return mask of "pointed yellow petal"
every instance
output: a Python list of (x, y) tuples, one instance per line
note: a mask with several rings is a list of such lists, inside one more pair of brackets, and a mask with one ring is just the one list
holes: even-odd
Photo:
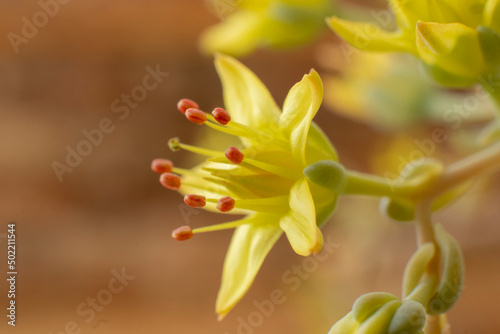
[[(483, 12), (484, 5), (487, 0), (445, 0), (444, 3), (454, 12), (457, 17), (455, 20), (446, 22), (444, 21), (436, 21), (443, 23), (460, 22), (469, 26), (475, 27), (481, 23)], [(441, 4), (443, 2), (438, 2)]]
[(323, 240), (321, 233), (316, 224), (316, 218), (314, 202), (306, 179), (305, 177), (295, 183), (291, 189), (289, 203), (290, 209), (288, 213), (281, 218), (280, 223), (280, 227), (284, 230), (291, 245), (295, 252), (300, 255), (307, 256), (313, 253), (318, 253), (321, 249)]
[(332, 160), (337, 161), (338, 159), (337, 153), (335, 149), (328, 138), (328, 136), (320, 129), (318, 125), (312, 122), (309, 129), (307, 145), (306, 152), (306, 165), (322, 160)]
[(290, 141), (292, 155), (298, 164), (305, 165), (305, 149), (311, 122), (319, 108), (322, 101), (323, 93), (323, 86), (320, 78), (316, 71), (312, 70), (308, 75), (304, 75), (303, 79), (292, 87), (287, 96), (284, 103), (283, 112), (280, 119), (280, 126), (289, 137)]
[(418, 19), (423, 20), (429, 20), (429, 6), (428, 1), (414, 0), (388, 0), (389, 3), (393, 13), (394, 13), (397, 20), (398, 24), (402, 29), (406, 29), (410, 30), (413, 29)]
[[(432, 0), (389, 0), (394, 13), (395, 13), (398, 20), (398, 24), (404, 29), (414, 30), (415, 25), (418, 20), (443, 23), (460, 22), (462, 21), (460, 16), (464, 16), (465, 19), (476, 9), (477, 5), (473, 8), (469, 8), (473, 1), (476, 5), (478, 0), (450, 0), (452, 1), (442, 0), (438, 1)], [(467, 7), (466, 14), (463, 9)], [(464, 15), (459, 15), (460, 10)]]
[(415, 53), (414, 41), (406, 40), (400, 31), (390, 32), (382, 29), (378, 26), (372, 23), (362, 22), (354, 22), (341, 19), (337, 17), (332, 17), (326, 20), (330, 27), (340, 36), (349, 43), (357, 48), (369, 51), (401, 51)]
[(258, 14), (250, 11), (238, 11), (229, 16), (227, 19), (205, 31), (201, 37), (200, 44), (202, 49), (205, 53), (212, 54), (219, 52), (239, 57), (249, 54), (259, 47), (261, 35), (263, 34), (263, 21)]
[(234, 58), (223, 55), (217, 55), (215, 61), (215, 66), (222, 82), (225, 106), (231, 117), (235, 121), (256, 129), (275, 130), (277, 122), (280, 116), (279, 109), (271, 95), (267, 89), (257, 76), (246, 67)]
[(252, 223), (240, 226), (235, 231), (225, 261), (223, 270), (221, 287), (219, 291), (216, 303), (216, 311), (221, 319), (230, 311), (249, 289), (266, 256), (283, 232), (276, 224), (268, 223), (278, 219), (278, 215), (270, 215), (258, 214), (253, 217)]
[(420, 56), (425, 63), (443, 70), (460, 78), (469, 79), (475, 81), (482, 73), (484, 69), (484, 61), (477, 31), (469, 27), (459, 23), (454, 23), (444, 24), (429, 22), (423, 22), (419, 21), (417, 24), (417, 46)]
[(496, 32), (500, 34), (500, 0), (488, 0), (484, 8), (484, 24), (495, 30)]

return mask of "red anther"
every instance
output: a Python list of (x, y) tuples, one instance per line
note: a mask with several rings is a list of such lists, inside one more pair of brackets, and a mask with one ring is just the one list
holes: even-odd
[(188, 120), (199, 125), (204, 124), (207, 120), (207, 115), (201, 110), (194, 108), (190, 108), (186, 110), (185, 115)]
[(227, 159), (236, 164), (240, 164), (243, 160), (244, 159), (244, 155), (238, 148), (234, 147), (230, 147), (225, 151), (225, 155)]
[(151, 164), (151, 169), (155, 172), (159, 174), (168, 173), (172, 172), (173, 164), (170, 160), (164, 159), (154, 159)]
[(178, 175), (170, 173), (162, 173), (160, 177), (160, 183), (165, 187), (169, 189), (176, 190), (180, 189), (181, 183), (181, 179)]
[(177, 107), (179, 111), (185, 114), (186, 110), (190, 108), (193, 108), (198, 109), (199, 107), (197, 103), (189, 99), (183, 98), (185, 99), (181, 99), (177, 104)]
[(188, 206), (196, 208), (201, 208), (205, 206), (206, 206), (206, 200), (205, 196), (193, 194), (192, 194), (185, 195), (184, 200), (184, 201)]
[(235, 200), (232, 198), (228, 196), (226, 197), (220, 198), (217, 203), (217, 209), (222, 212), (228, 212), (232, 210), (234, 208), (235, 204)]
[(178, 241), (182, 241), (190, 239), (193, 237), (193, 232), (191, 227), (187, 226), (183, 226), (176, 229), (172, 232), (172, 238)]
[(231, 119), (230, 115), (229, 114), (225, 109), (221, 108), (215, 108), (212, 112), (212, 114), (215, 119), (219, 124), (223, 125), (227, 125)]

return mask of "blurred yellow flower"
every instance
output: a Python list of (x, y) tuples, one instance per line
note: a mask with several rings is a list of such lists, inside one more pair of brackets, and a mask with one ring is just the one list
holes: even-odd
[(227, 109), (215, 108), (211, 115), (200, 110), (194, 101), (183, 99), (177, 107), (193, 122), (207, 125), (216, 130), (238, 137), (242, 142), (241, 148), (230, 147), (224, 152), (215, 151), (184, 144), (177, 138), (170, 140), (170, 147), (174, 150), (182, 149), (210, 157), (204, 162), (190, 170), (174, 167), (168, 160), (154, 160), (152, 169), (162, 174), (159, 181), (165, 186), (185, 194), (184, 202), (193, 207), (201, 207), (214, 211), (246, 214), (244, 218), (227, 223), (194, 229), (184, 226), (174, 231), (173, 238), (180, 240), (190, 239), (193, 234), (232, 228), (236, 228), (224, 265), (221, 288), (216, 303), (216, 310), (220, 318), (224, 317), (244, 295), (251, 285), (268, 252), (284, 231), (295, 253), (305, 256), (318, 252), (322, 249), (323, 239), (319, 226), (329, 217), (335, 207), (337, 196), (336, 192), (308, 182), (303, 172), (304, 168), (320, 160), (337, 160), (336, 152), (326, 137), (312, 121), (322, 101), (323, 91), (322, 83), (317, 73), (313, 70), (291, 89), (284, 103), (282, 112), (260, 80), (246, 67), (231, 57), (218, 55), (215, 64), (223, 86), (225, 105)]
[[(333, 111), (347, 117), (385, 131), (398, 132), (406, 131), (430, 123), (449, 124), (454, 128), (466, 122), (490, 121), (495, 113), (494, 106), (488, 98), (478, 98), (479, 94), (473, 89), (458, 92), (444, 89), (430, 85), (427, 79), (420, 74), (416, 61), (410, 55), (389, 53), (360, 52), (348, 45), (337, 47), (330, 45), (324, 45), (317, 56), (320, 62), (332, 75), (324, 76), (325, 94), (325, 102)], [(464, 103), (474, 100), (473, 109), (467, 104), (468, 111), (464, 113), (461, 109), (465, 109)], [(459, 125), (457, 118), (461, 116)], [(335, 59), (335, 64), (330, 60)]]
[(259, 48), (285, 48), (302, 44), (314, 38), (319, 32), (325, 28), (324, 18), (332, 13), (332, 0), (311, 0), (307, 1), (297, 0), (269, 0), (233, 1), (234, 10), (229, 10), (226, 3), (222, 4), (220, 0), (213, 0), (215, 10), (231, 13), (220, 23), (210, 28), (202, 35), (200, 43), (203, 51), (209, 54), (220, 52), (235, 56), (243, 56), (252, 52)]
[(453, 87), (465, 87), (475, 83), (481, 75), (494, 74), (498, 71), (498, 57), (493, 55), (497, 51), (500, 44), (500, 30), (497, 18), (500, 14), (499, 0), (462, 0), (458, 1), (446, 0), (441, 1), (391, 0), (389, 5), (396, 16), (398, 27), (397, 31), (388, 31), (372, 23), (354, 22), (334, 17), (328, 19), (329, 26), (348, 42), (359, 48), (375, 51), (399, 51), (412, 53), (423, 61), (426, 72), (436, 81), (446, 86)]

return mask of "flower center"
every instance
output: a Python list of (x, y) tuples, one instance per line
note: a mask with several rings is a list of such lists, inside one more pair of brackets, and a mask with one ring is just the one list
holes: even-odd
[[(183, 112), (188, 120), (199, 125), (206, 125), (218, 131), (244, 139), (246, 144), (242, 149), (232, 146), (225, 151), (212, 150), (182, 143), (179, 138), (170, 138), (168, 145), (172, 151), (186, 150), (207, 157), (206, 162), (191, 170), (175, 167), (171, 160), (153, 159), (152, 170), (160, 174), (160, 183), (168, 189), (177, 190), (185, 194), (184, 201), (188, 206), (195, 208), (203, 208), (208, 206), (221, 212), (251, 213), (281, 214), (289, 210), (289, 194), (291, 186), (302, 174), (302, 168), (296, 164), (290, 153), (290, 144), (278, 130), (270, 134), (234, 121), (224, 108), (215, 108), (211, 114), (202, 111), (196, 102), (183, 98), (178, 104), (179, 111)], [(233, 228), (243, 224), (249, 223), (249, 219), (243, 218), (236, 221), (194, 229), (184, 226), (174, 231), (172, 235), (175, 240), (187, 240), (197, 233)]]

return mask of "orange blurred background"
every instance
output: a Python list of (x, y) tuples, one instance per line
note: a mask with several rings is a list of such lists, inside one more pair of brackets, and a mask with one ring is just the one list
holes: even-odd
[[(333, 252), (312, 263), (294, 254), (286, 240), (281, 239), (270, 254), (249, 293), (221, 323), (213, 313), (225, 254), (232, 231), (202, 235), (182, 244), (171, 239), (170, 232), (187, 221), (196, 227), (226, 220), (220, 215), (186, 210), (179, 195), (160, 186), (157, 175), (150, 171), (150, 161), (160, 156), (174, 160), (179, 166), (190, 167), (195, 163), (189, 154), (170, 152), (166, 144), (170, 137), (178, 136), (193, 144), (205, 135), (205, 129), (186, 121), (174, 106), (180, 98), (190, 97), (207, 109), (222, 105), (221, 87), (210, 58), (199, 53), (196, 42), (201, 31), (218, 21), (202, 0), (68, 1), (30, 38), (13, 48), (8, 33), (22, 34), (23, 17), (31, 18), (42, 9), (36, 0), (3, 0), (0, 4), (0, 100), (0, 277), (7, 276), (6, 234), (9, 221), (17, 223), (17, 327), (7, 326), (7, 279), (0, 284), (0, 333), (201, 333), (212, 334), (289, 333), (327, 333), (332, 324), (349, 311), (356, 297), (371, 291), (386, 291), (399, 295), (404, 265), (415, 249), (414, 232), (411, 225), (397, 224), (379, 215), (376, 200), (343, 198), (333, 219), (323, 230), (326, 239), (334, 243)], [(497, 304), (500, 293), (500, 243), (498, 177), (491, 179), (438, 216), (463, 246), (467, 266), (466, 289), (449, 316), (454, 333), (495, 333), (500, 327)], [(343, 163), (351, 169), (369, 171), (369, 162), (392, 138), (330, 113), (323, 106), (316, 119), (337, 147)], [(261, 51), (242, 60), (264, 81), (280, 105), (290, 87), (316, 64), (317, 43), (289, 52)], [(74, 150), (85, 137), (84, 132), (98, 128), (104, 118), (110, 120), (108, 131), (71, 172), (55, 175), (53, 162), (65, 163), (68, 146)], [(168, 73), (129, 113), (113, 111), (112, 103), (143, 83), (148, 67)], [(283, 303), (265, 311), (259, 311), (276, 289), (283, 291)], [(106, 304), (93, 311), (89, 305), (94, 297)], [(289, 272), (298, 266), (307, 271), (303, 278)], [(327, 33), (321, 42), (337, 43), (333, 33)], [(122, 286), (113, 278), (123, 272), (127, 275)]]

